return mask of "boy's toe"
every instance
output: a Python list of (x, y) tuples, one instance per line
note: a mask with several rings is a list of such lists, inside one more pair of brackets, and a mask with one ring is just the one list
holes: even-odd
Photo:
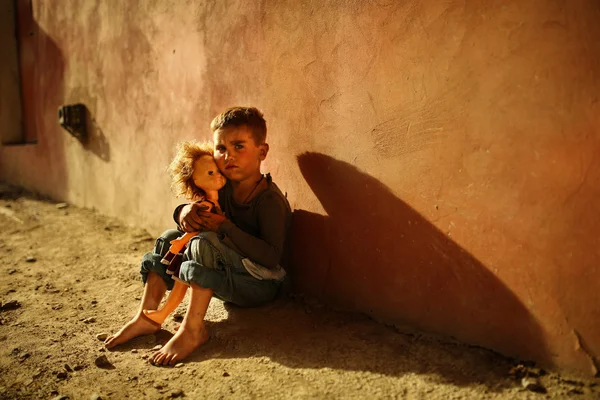
[(165, 364), (172, 365), (173, 365), (177, 357), (177, 355), (175, 354), (171, 355), (169, 355), (165, 360)]
[(116, 336), (112, 335), (108, 337), (107, 337), (104, 342), (103, 342), (106, 348), (114, 347), (113, 346), (113, 344), (111, 343), (114, 339), (115, 337)]
[(159, 352), (155, 352), (149, 359), (150, 363), (155, 364), (157, 364), (158, 358), (160, 355), (160, 353)]
[(162, 353), (161, 353), (158, 358), (157, 361), (158, 364), (161, 365), (165, 365), (165, 360), (167, 356), (166, 354)]

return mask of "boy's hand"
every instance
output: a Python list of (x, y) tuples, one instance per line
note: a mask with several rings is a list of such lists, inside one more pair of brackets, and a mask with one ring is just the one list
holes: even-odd
[(181, 210), (179, 216), (179, 224), (182, 229), (186, 232), (194, 232), (201, 231), (203, 222), (202, 218), (197, 214), (207, 209), (206, 206), (200, 203), (196, 202), (185, 205)]
[(181, 228), (186, 232), (212, 231), (217, 232), (222, 222), (226, 219), (224, 216), (206, 212), (206, 206), (199, 203), (192, 203), (186, 205), (181, 209), (179, 219)]
[(227, 218), (222, 215), (220, 215), (209, 212), (198, 212), (198, 216), (200, 217), (201, 221), (201, 231), (212, 231), (217, 233), (221, 225)]

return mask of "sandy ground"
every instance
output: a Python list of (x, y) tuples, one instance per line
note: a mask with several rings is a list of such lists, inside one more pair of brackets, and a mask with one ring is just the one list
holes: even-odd
[[(207, 316), (212, 339), (175, 367), (154, 367), (146, 361), (155, 346), (166, 343), (173, 333), (179, 318), (169, 318), (159, 333), (138, 338), (111, 351), (105, 350), (97, 336), (114, 332), (136, 312), (142, 291), (138, 270), (140, 257), (153, 246), (153, 238), (145, 231), (124, 226), (117, 220), (101, 216), (93, 211), (48, 201), (0, 183), (0, 257), (2, 268), (0, 278), (0, 398), (70, 399), (173, 398), (345, 398), (476, 399), (600, 398), (599, 379), (582, 380), (549, 373), (529, 365), (524, 366), (487, 350), (417, 334), (404, 334), (361, 315), (337, 312), (297, 297), (285, 296), (271, 305), (254, 309), (232, 308), (213, 298)], [(544, 395), (524, 388), (521, 382), (524, 375), (537, 376)], [(185, 312), (186, 300), (176, 312)]]

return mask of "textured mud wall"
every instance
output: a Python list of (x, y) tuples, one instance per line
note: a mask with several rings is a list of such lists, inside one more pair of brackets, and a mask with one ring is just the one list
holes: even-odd
[[(208, 2), (145, 1), (109, 2), (66, 1), (59, 9), (44, 1), (34, 2), (36, 33), (25, 45), (21, 65), (31, 89), (24, 96), (37, 133), (38, 146), (0, 149), (1, 177), (83, 206), (92, 207), (156, 231), (169, 226), (172, 200), (164, 170), (179, 139), (209, 138), (208, 123), (214, 114), (233, 104), (260, 106), (269, 121), (271, 152), (264, 166), (284, 188), (295, 210), (292, 272), (298, 289), (342, 307), (363, 311), (385, 321), (449, 335), (502, 352), (590, 374), (597, 373), (600, 353), (600, 223), (596, 207), (600, 189), (600, 6), (597, 1), (541, 1), (519, 2), (320, 1)], [(86, 103), (91, 115), (90, 139), (83, 144), (56, 126), (56, 108), (74, 102)]]

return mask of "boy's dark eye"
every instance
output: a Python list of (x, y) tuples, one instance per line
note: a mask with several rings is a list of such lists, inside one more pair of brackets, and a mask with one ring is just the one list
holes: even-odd
[(214, 173), (214, 171), (209, 171), (208, 174), (210, 176), (212, 176)]
[(223, 152), (225, 151), (225, 147), (221, 145), (220, 145), (216, 147), (216, 150), (222, 153)]
[(237, 149), (242, 149), (243, 147), (244, 146), (240, 144), (236, 144), (235, 147)]

